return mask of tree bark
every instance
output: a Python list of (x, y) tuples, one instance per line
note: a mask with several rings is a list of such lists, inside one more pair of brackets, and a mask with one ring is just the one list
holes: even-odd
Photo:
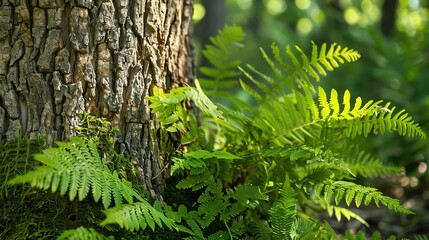
[(75, 135), (75, 128), (78, 123), (78, 113), (89, 112), (97, 116), (109, 119), (120, 131), (118, 145), (121, 153), (132, 154), (141, 179), (153, 196), (163, 192), (165, 183), (163, 171), (165, 153), (162, 146), (169, 141), (161, 137), (159, 124), (150, 112), (145, 96), (150, 94), (153, 86), (169, 89), (192, 81), (194, 76), (193, 49), (190, 34), (192, 15), (192, 0), (9, 0), (0, 0), (0, 138), (9, 140), (19, 135), (20, 131), (30, 137), (42, 134), (46, 137), (47, 145), (51, 145), (57, 140), (64, 140)]

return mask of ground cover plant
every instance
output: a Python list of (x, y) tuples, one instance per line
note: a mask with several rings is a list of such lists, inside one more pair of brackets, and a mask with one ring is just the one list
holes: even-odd
[[(318, 217), (323, 213), (338, 220), (356, 220), (365, 225), (369, 224), (350, 208), (372, 205), (386, 208), (399, 214), (413, 214), (412, 209), (405, 208), (398, 200), (385, 195), (374, 187), (360, 185), (354, 181), (358, 176), (370, 178), (402, 173), (401, 168), (386, 165), (360, 148), (354, 139), (372, 134), (387, 134), (393, 132), (405, 137), (425, 138), (425, 134), (406, 112), (395, 108), (392, 103), (379, 100), (365, 101), (347, 90), (340, 93), (334, 89), (325, 89), (319, 85), (329, 73), (342, 65), (357, 61), (360, 57), (358, 51), (334, 44), (312, 44), (311, 54), (304, 53), (298, 46), (281, 48), (273, 43), (270, 54), (261, 49), (261, 60), (267, 63), (272, 71), (263, 73), (249, 65), (243, 66), (233, 53), (243, 48), (244, 33), (238, 26), (226, 26), (202, 52), (212, 66), (200, 68), (201, 76), (195, 87), (188, 86), (174, 89), (167, 93), (155, 87), (150, 99), (152, 113), (156, 113), (165, 134), (174, 133), (180, 137), (180, 144), (167, 163), (177, 192), (193, 196), (194, 200), (185, 202), (178, 198), (167, 199), (163, 202), (149, 198), (134, 180), (132, 166), (123, 166), (128, 160), (113, 151), (115, 131), (107, 122), (84, 114), (81, 123), (80, 136), (65, 142), (58, 142), (56, 147), (43, 150), (34, 156), (33, 170), (6, 176), (8, 186), (26, 183), (45, 191), (58, 192), (74, 203), (90, 206), (90, 214), (81, 212), (83, 220), (72, 225), (66, 222), (55, 232), (59, 239), (179, 239), (382, 239), (382, 233), (376, 232), (368, 236), (363, 231), (356, 233), (335, 231), (330, 224)], [(230, 94), (230, 89), (239, 84), (246, 97), (240, 98)], [(191, 104), (200, 111), (198, 115), (188, 109)], [(29, 199), (24, 191), (22, 199)], [(7, 160), (2, 154), (2, 163)], [(211, 99), (225, 104), (214, 103)]]

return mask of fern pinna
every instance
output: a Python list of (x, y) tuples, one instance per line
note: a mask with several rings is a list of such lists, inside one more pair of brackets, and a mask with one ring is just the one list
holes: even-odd
[[(238, 105), (226, 107), (219, 105), (223, 116), (212, 121), (203, 116), (203, 121), (212, 124), (200, 127), (206, 134), (196, 138), (210, 139), (210, 144), (199, 143), (205, 150), (196, 150), (194, 141), (185, 152), (180, 152), (172, 159), (173, 174), (186, 174), (176, 187), (197, 190), (204, 189), (208, 190), (222, 182), (224, 191), (217, 190), (209, 195), (217, 198), (218, 203), (213, 202), (214, 208), (205, 208), (194, 217), (204, 229), (203, 219), (222, 221), (221, 217), (228, 208), (223, 206), (221, 200), (233, 192), (234, 185), (242, 183), (257, 186), (262, 194), (268, 198), (259, 199), (252, 192), (248, 194), (258, 199), (252, 205), (241, 209), (239, 214), (225, 222), (231, 238), (253, 237), (264, 239), (337, 238), (335, 233), (329, 225), (318, 220), (313, 209), (320, 209), (337, 218), (355, 219), (366, 225), (365, 220), (350, 210), (339, 205), (342, 199), (348, 206), (353, 200), (357, 207), (374, 202), (377, 206), (381, 204), (396, 212), (412, 213), (396, 200), (383, 195), (377, 189), (362, 186), (352, 182), (357, 176), (372, 177), (401, 173), (401, 168), (384, 166), (380, 160), (369, 155), (352, 142), (354, 138), (397, 131), (401, 136), (426, 137), (421, 129), (404, 110), (397, 111), (391, 104), (372, 100), (365, 102), (359, 97), (352, 100), (352, 94), (347, 89), (343, 94), (333, 89), (328, 91), (316, 84), (331, 71), (343, 64), (356, 61), (360, 56), (357, 51), (334, 44), (318, 46), (312, 42), (312, 51), (308, 57), (300, 47), (293, 48), (286, 46), (284, 55), (278, 46), (272, 45), (273, 57), (261, 50), (263, 58), (274, 74), (262, 72), (249, 65), (239, 69), (245, 78), (239, 80), (242, 89), (252, 97), (257, 104), (249, 104), (230, 95), (225, 98)], [(227, 38), (224, 31), (217, 38), (223, 37), (222, 47), (216, 44), (206, 49), (213, 54), (227, 54), (220, 49), (228, 45), (233, 48), (238, 38)], [(161, 108), (155, 107), (151, 108), (163, 119), (171, 119), (175, 111), (166, 111), (170, 105), (167, 100), (161, 100), (166, 104)], [(211, 56), (207, 59), (212, 62), (211, 73), (219, 72), (224, 68)], [(215, 155), (224, 152), (237, 157), (228, 161)], [(218, 90), (215, 85), (203, 84), (203, 89), (212, 92)], [(223, 81), (221, 76), (204, 74), (214, 81)], [(168, 123), (192, 122), (183, 118)], [(185, 124), (184, 132), (195, 131)], [(159, 98), (151, 98), (158, 107)], [(175, 110), (181, 105), (175, 101)], [(210, 137), (210, 132), (214, 132), (216, 136)], [(182, 97), (194, 101), (198, 99)], [(172, 92), (172, 99), (176, 98)]]
[(59, 189), (61, 196), (67, 193), (71, 202), (77, 197), (81, 201), (87, 197), (90, 192), (96, 203), (101, 199), (104, 207), (108, 208), (113, 200), (116, 205), (122, 204), (123, 199), (131, 203), (134, 199), (143, 200), (143, 198), (131, 187), (131, 183), (125, 180), (121, 180), (116, 172), (111, 172), (102, 161), (98, 151), (98, 146), (96, 142), (82, 138), (71, 138), (69, 142), (57, 142), (57, 148), (49, 148), (44, 150), (42, 154), (35, 154), (34, 159), (44, 164), (32, 171), (14, 178), (8, 182), (12, 184), (23, 183), (29, 183), (34, 187), (40, 188), (45, 190), (50, 189), (53, 193)]
[[(46, 190), (51, 189), (52, 192), (59, 190), (61, 195), (68, 193), (69, 200), (72, 201), (77, 197), (79, 201), (84, 200), (88, 195), (92, 195), (95, 202), (99, 202), (100, 198), (105, 209), (106, 218), (100, 225), (115, 223), (128, 230), (132, 231), (146, 228), (148, 226), (153, 230), (156, 224), (161, 227), (166, 226), (172, 230), (173, 224), (172, 220), (165, 217), (161, 209), (154, 207), (133, 188), (131, 182), (120, 178), (116, 171), (111, 171), (103, 161), (98, 151), (98, 143), (90, 139), (75, 137), (66, 142), (56, 142), (58, 147), (45, 149), (41, 154), (36, 154), (33, 158), (43, 164), (32, 171), (30, 171), (23, 175), (19, 175), (9, 181), (9, 184), (29, 183), (34, 187)], [(77, 229), (69, 232), (70, 236), (78, 236), (92, 234), (93, 230)], [(115, 207), (109, 208), (113, 202)], [(131, 209), (130, 213), (127, 209)]]

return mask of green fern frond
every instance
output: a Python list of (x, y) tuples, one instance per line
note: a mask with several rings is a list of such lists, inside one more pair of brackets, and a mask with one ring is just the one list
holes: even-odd
[(172, 168), (171, 170), (173, 174), (180, 170), (189, 170), (189, 176), (178, 183), (175, 187), (182, 188), (191, 188), (195, 190), (203, 187), (216, 177), (223, 180), (227, 180), (231, 177), (228, 171), (224, 171), (224, 169), (229, 169), (233, 161), (242, 158), (225, 151), (207, 151), (202, 149), (194, 151), (188, 152), (172, 158), (173, 162)]
[[(199, 222), (200, 222), (199, 216), (197, 211), (188, 211), (185, 205), (180, 205), (177, 210), (175, 212), (171, 206), (165, 206), (164, 209), (165, 214), (168, 218), (173, 220), (178, 223), (185, 223), (182, 225), (177, 224), (176, 223), (175, 228), (180, 232), (186, 233), (198, 239), (204, 239), (204, 234), (201, 228), (198, 223)], [(183, 225), (186, 224), (187, 226)]]
[(212, 66), (208, 67), (200, 67), (199, 70), (206, 78), (199, 78), (201, 85), (208, 96), (215, 98), (223, 97), (226, 98), (230, 97), (231, 88), (237, 84), (236, 78), (240, 75), (240, 72), (236, 69), (241, 63), (235, 55), (243, 45), (244, 35), (245, 35), (241, 27), (233, 25), (234, 26), (226, 26), (221, 30), (219, 31), (218, 35), (210, 39), (212, 44), (210, 45), (205, 45), (205, 48), (202, 53)]
[(94, 228), (90, 228), (88, 229), (83, 227), (79, 227), (79, 228), (64, 231), (57, 239), (58, 240), (112, 240), (115, 238), (112, 236), (107, 237), (93, 229)]
[(215, 180), (215, 179), (211, 173), (207, 170), (200, 171), (200, 170), (194, 168), (194, 169), (189, 172), (190, 175), (180, 181), (176, 186), (176, 188), (181, 189), (187, 189), (191, 188), (193, 192), (194, 191), (201, 189), (207, 186), (212, 182)]
[(217, 111), (217, 106), (206, 96), (198, 86), (197, 82), (197, 88), (189, 87), (184, 87), (172, 89), (169, 93), (165, 93), (161, 88), (154, 87), (153, 92), (153, 96), (147, 97), (145, 98), (151, 102), (150, 108), (152, 109), (152, 112), (160, 114), (159, 118), (163, 121), (167, 121), (167, 116), (170, 116), (177, 110), (175, 106), (189, 100), (193, 101), (200, 110), (208, 115), (212, 116), (215, 118), (223, 119), (222, 114), (218, 109)]
[[(40, 153), (43, 148), (45, 141), (43, 138), (39, 137), (36, 139), (29, 139), (22, 135), (21, 135), (13, 139), (8, 141), (0, 140), (0, 178), (2, 181), (0, 184), (0, 199), (5, 199), (11, 196), (17, 195), (22, 192), (22, 188), (17, 187), (13, 187), (7, 184), (12, 178), (27, 171), (30, 166), (34, 166), (38, 164), (37, 162), (33, 161), (33, 154)], [(29, 164), (33, 162), (35, 164)]]
[(192, 101), (202, 112), (216, 120), (218, 122), (224, 122), (223, 119), (222, 112), (218, 110), (216, 105), (202, 92), (197, 80), (195, 80), (196, 88), (188, 87), (184, 87), (173, 89), (168, 93), (166, 93), (161, 89), (154, 87), (153, 92), (154, 96), (146, 97), (147, 100), (151, 101), (150, 107), (152, 112), (157, 114), (157, 117), (167, 132), (179, 132), (185, 135), (181, 140), (181, 144), (190, 144), (198, 139), (198, 126), (196, 118), (193, 114), (185, 109), (184, 104), (188, 101)]
[(262, 240), (267, 239), (271, 239), (272, 237), (272, 230), (268, 222), (268, 221), (260, 219), (256, 219), (251, 222), (251, 230), (256, 239)]
[(392, 175), (396, 175), (401, 173), (404, 171), (399, 167), (391, 166), (387, 166), (382, 163), (379, 159), (375, 158), (368, 153), (359, 149), (357, 145), (351, 145), (348, 147), (344, 148), (341, 154), (351, 170), (351, 171), (364, 177), (372, 178), (380, 176)]
[(419, 235), (415, 235), (414, 238), (416, 240), (428, 240), (429, 238), (427, 236)]
[(198, 208), (198, 212), (201, 217), (202, 221), (201, 220), (203, 229), (215, 220), (217, 215), (228, 207), (230, 206), (230, 202), (225, 200), (222, 190), (222, 184), (220, 181), (216, 181), (208, 186), (198, 199), (200, 205)]
[(202, 227), (206, 227), (215, 220), (218, 215), (220, 220), (224, 222), (227, 222), (234, 218), (243, 212), (244, 210), (256, 208), (259, 204), (258, 200), (267, 200), (267, 196), (263, 195), (257, 186), (249, 185), (244, 185), (238, 186), (235, 190), (227, 189), (225, 194), (222, 189), (222, 183), (219, 181), (216, 182), (208, 186), (198, 199), (199, 206), (198, 208), (198, 212), (201, 217), (201, 223)]
[(124, 228), (129, 231), (137, 231), (141, 229), (143, 230), (148, 227), (154, 231), (157, 224), (161, 228), (165, 225), (171, 230), (175, 227), (174, 222), (163, 214), (161, 210), (160, 204), (157, 200), (153, 206), (145, 201), (140, 202), (136, 202), (128, 204), (124, 204), (107, 209), (103, 211), (106, 215), (106, 219), (101, 222), (100, 225), (104, 226), (108, 224), (118, 224), (122, 228)]
[[(372, 233), (372, 234), (368, 239), (366, 236), (364, 232), (363, 231), (359, 231), (355, 234), (351, 233), (351, 232), (349, 229), (345, 234), (343, 240), (379, 240), (383, 239), (381, 236), (380, 232), (376, 231)], [(395, 236), (391, 236), (387, 238), (384, 238), (388, 240), (396, 239), (396, 237)]]
[(229, 233), (225, 231), (220, 231), (222, 230), (218, 231), (212, 234), (207, 237), (207, 240), (227, 240), (231, 239)]
[(316, 44), (312, 41), (312, 50), (309, 57), (300, 47), (295, 46), (297, 53), (293, 51), (290, 46), (286, 46), (285, 51), (286, 58), (283, 57), (278, 46), (273, 43), (271, 47), (274, 58), (273, 60), (262, 48), (261, 52), (264, 59), (270, 67), (277, 79), (275, 80), (255, 70), (252, 66), (248, 66), (248, 69), (260, 77), (260, 81), (256, 80), (247, 70), (240, 69), (255, 86), (259, 90), (254, 90), (241, 80), (242, 88), (251, 95), (255, 97), (258, 102), (264, 102), (266, 98), (257, 93), (262, 92), (267, 96), (274, 96), (278, 93), (283, 94), (283, 89), (282, 84), (291, 90), (297, 90), (296, 86), (302, 86), (309, 89), (314, 90), (310, 77), (320, 82), (320, 76), (326, 76), (328, 71), (333, 71), (334, 69), (347, 62), (353, 62), (360, 58), (360, 54), (353, 49), (343, 48), (335, 43), (331, 44), (328, 49), (326, 43), (322, 44), (320, 51)]
[(366, 226), (369, 227), (369, 224), (363, 219), (358, 215), (352, 211), (350, 209), (337, 206), (333, 206), (328, 204), (328, 205), (326, 208), (327, 212), (331, 218), (334, 214), (338, 222), (340, 222), (343, 215), (349, 222), (351, 219), (355, 219)]
[(317, 184), (315, 188), (316, 194), (322, 198), (328, 203), (333, 199), (334, 199), (337, 206), (341, 200), (344, 199), (348, 207), (353, 201), (358, 208), (362, 203), (367, 207), (371, 202), (375, 203), (377, 207), (380, 207), (380, 203), (385, 206), (389, 209), (401, 213), (412, 214), (413, 212), (402, 206), (397, 199), (394, 199), (384, 195), (379, 191), (375, 188), (363, 186), (351, 182), (341, 181), (337, 181), (333, 182), (329, 182)]
[(293, 188), (285, 185), (279, 191), (280, 198), (275, 202), (274, 202), (269, 212), (270, 216), (272, 232), (273, 239), (289, 239), (292, 231), (292, 227), (295, 220), (296, 214), (297, 198), (297, 194)]
[[(307, 138), (323, 138), (328, 129), (337, 129), (346, 137), (354, 138), (358, 135), (362, 135), (367, 136), (371, 133), (375, 133), (398, 132), (400, 135), (413, 137), (418, 136), (425, 139), (425, 134), (419, 126), (412, 119), (406, 112), (400, 111), (393, 115), (396, 107), (390, 108), (390, 103), (381, 106), (382, 101), (369, 101), (363, 105), (360, 97), (356, 98), (353, 108), (351, 110), (350, 95), (349, 91), (345, 91), (343, 99), (343, 109), (340, 105), (339, 100), (339, 96), (336, 90), (332, 89), (329, 97), (323, 88), (319, 86), (318, 91), (318, 105), (313, 99), (310, 92), (307, 91), (303, 94), (299, 92), (295, 92), (291, 95), (286, 96), (280, 101), (273, 101), (268, 104), (263, 104), (258, 110), (258, 114), (252, 125), (260, 130), (270, 138), (266, 139), (279, 145), (292, 145), (298, 143), (304, 143)], [(294, 103), (294, 98), (297, 99)]]
[(70, 201), (74, 200), (77, 196), (80, 202), (91, 192), (96, 202), (101, 198), (105, 208), (109, 207), (113, 199), (116, 205), (121, 204), (124, 198), (127, 202), (133, 202), (133, 199), (145, 200), (131, 187), (131, 183), (123, 179), (121, 180), (116, 172), (111, 172), (103, 163), (97, 149), (97, 143), (91, 140), (87, 141), (82, 138), (71, 138), (69, 142), (57, 142), (58, 148), (53, 148), (45, 149), (42, 154), (37, 154), (33, 157), (44, 165), (37, 168), (23, 175), (17, 176), (8, 182), (11, 184), (30, 183), (31, 186), (46, 190), (50, 188), (53, 193), (59, 189), (62, 196), (68, 192)]
[(324, 120), (333, 120), (333, 123), (337, 125), (343, 125), (346, 136), (354, 138), (357, 135), (363, 135), (366, 137), (370, 132), (385, 134), (383, 133), (396, 131), (402, 136), (418, 137), (425, 138), (425, 134), (421, 129), (403, 109), (394, 115), (395, 107), (390, 108), (390, 101), (383, 106), (381, 105), (382, 101), (369, 101), (362, 107), (360, 96), (356, 100), (353, 110), (350, 111), (350, 103), (345, 102), (350, 99), (350, 94), (347, 89), (344, 95), (343, 103), (345, 106), (339, 115), (340, 107), (338, 103), (338, 95), (335, 89), (332, 89), (330, 101), (328, 102), (324, 89), (319, 86), (319, 101), (322, 108), (322, 115)]
[(291, 235), (291, 239), (295, 240), (296, 239), (302, 239), (301, 237), (305, 234), (312, 233), (316, 227), (317, 226), (315, 222), (310, 220), (306, 220), (302, 218), (298, 217), (294, 220), (292, 227), (290, 237)]
[(235, 200), (241, 205), (249, 208), (253, 208), (257, 206), (258, 205), (258, 201), (263, 200), (268, 200), (268, 196), (264, 195), (261, 191), (259, 187), (253, 185), (248, 184), (244, 185), (241, 185), (235, 188), (234, 197)]
[(291, 233), (290, 235), (292, 240), (299, 240), (303, 239), (307, 240), (316, 239), (338, 239), (335, 233), (332, 229), (329, 224), (325, 223), (325, 224), (319, 222), (318, 220), (310, 218), (302, 219), (304, 218), (297, 217), (293, 223)]

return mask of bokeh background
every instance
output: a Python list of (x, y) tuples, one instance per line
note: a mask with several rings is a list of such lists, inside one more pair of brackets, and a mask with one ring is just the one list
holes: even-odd
[[(347, 64), (330, 74), (321, 84), (342, 91), (349, 89), (354, 97), (360, 96), (365, 100), (385, 100), (400, 108), (405, 108), (420, 124), (426, 133), (429, 133), (429, 0), (319, 0), (315, 1), (305, 0), (195, 0), (194, 9), (194, 34), (197, 62), (200, 67), (207, 64), (201, 56), (202, 49), (210, 40), (225, 24), (242, 26), (246, 34), (245, 45), (240, 54), (243, 63), (248, 63), (263, 71), (270, 72), (260, 55), (260, 46), (269, 52), (271, 43), (275, 41), (279, 46), (290, 45), (299, 45), (305, 52), (310, 53), (311, 41), (319, 45), (323, 43), (334, 43), (358, 50), (363, 56), (357, 63)], [(416, 212), (415, 215), (406, 216), (398, 214), (391, 214), (383, 210), (373, 209), (361, 213), (373, 228), (388, 234), (408, 235), (415, 234), (429, 235), (429, 184), (428, 165), (429, 141), (400, 137), (394, 134), (388, 134), (384, 136), (375, 136), (364, 140), (364, 147), (387, 164), (401, 165), (405, 171), (405, 175), (375, 179), (357, 179), (362, 183), (375, 186), (387, 195), (400, 199), (402, 203)], [(362, 227), (353, 222), (332, 223), (339, 229), (356, 229)]]

